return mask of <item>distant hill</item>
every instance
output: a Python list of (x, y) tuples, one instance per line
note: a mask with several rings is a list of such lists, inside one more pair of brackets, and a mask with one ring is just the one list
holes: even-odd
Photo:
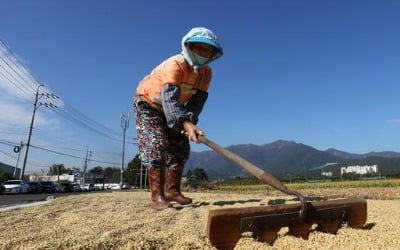
[(326, 152), (332, 155), (339, 157), (343, 159), (357, 159), (371, 157), (375, 156), (379, 157), (392, 158), (400, 158), (400, 153), (392, 151), (375, 152), (373, 151), (369, 153), (363, 154), (357, 154), (349, 153), (342, 151), (337, 150), (332, 148), (329, 149), (324, 152)]
[[(292, 141), (280, 140), (274, 142), (262, 145), (247, 144), (233, 145), (225, 148), (264, 170), (276, 176), (302, 175), (306, 172), (319, 172), (331, 170), (340, 171), (340, 164), (364, 163), (377, 164), (381, 167), (395, 171), (400, 170), (400, 153), (388, 151), (386, 152), (373, 152), (366, 154), (354, 154), (341, 151), (332, 148), (324, 151), (321, 151), (301, 143), (297, 143)], [(249, 174), (240, 167), (211, 150), (200, 152), (191, 152), (191, 155), (186, 165), (185, 171), (193, 169), (197, 167), (205, 169), (210, 178), (227, 178), (237, 176), (249, 176)]]
[[(318, 150), (309, 146), (291, 141), (279, 140), (272, 143), (262, 145), (244, 144), (230, 146), (226, 148), (236, 154), (257, 166), (275, 175), (279, 176), (292, 174), (293, 175), (303, 173), (309, 169), (330, 162), (339, 162), (341, 158), (326, 152)], [(192, 169), (196, 167), (204, 168), (208, 175), (212, 178), (225, 178), (235, 176), (248, 176), (248, 173), (238, 166), (211, 150), (200, 152), (192, 152), (190, 157), (186, 165), (186, 170)]]
[(326, 152), (330, 154), (338, 157), (342, 159), (355, 159), (360, 158), (362, 157), (358, 154), (348, 153), (343, 151), (337, 150), (333, 148), (331, 148), (325, 151)]

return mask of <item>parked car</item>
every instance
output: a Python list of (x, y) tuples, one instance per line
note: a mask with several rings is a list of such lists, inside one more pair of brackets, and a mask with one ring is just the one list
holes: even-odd
[(5, 188), (1, 183), (0, 185), (0, 194), (6, 193), (5, 192)]
[(54, 182), (50, 181), (42, 181), (41, 183), (43, 192), (48, 193), (52, 193), (56, 192), (56, 186)]
[(73, 192), (74, 190), (74, 188), (72, 184), (70, 183), (60, 183), (60, 184), (63, 188), (63, 192)]
[(22, 180), (7, 180), (9, 181), (5, 181), (3, 184), (5, 188), (5, 193), (10, 193), (8, 194), (15, 193), (27, 193), (29, 189), (29, 185), (26, 181)]
[(121, 188), (120, 184), (119, 184), (114, 183), (110, 185), (110, 189), (115, 190), (120, 190)]
[(28, 192), (29, 193), (42, 193), (43, 191), (42, 186), (40, 182), (28, 182), (29, 187)]
[(95, 189), (94, 184), (84, 184), (82, 188), (83, 191), (94, 191)]
[(64, 186), (59, 183), (54, 183), (55, 187), (55, 192), (59, 193), (63, 193), (64, 191)]
[(73, 183), (71, 184), (72, 188), (73, 193), (74, 192), (78, 192), (82, 191), (80, 185), (76, 183)]
[(94, 187), (96, 191), (101, 190), (109, 189), (107, 184), (99, 183), (95, 184), (94, 183)]

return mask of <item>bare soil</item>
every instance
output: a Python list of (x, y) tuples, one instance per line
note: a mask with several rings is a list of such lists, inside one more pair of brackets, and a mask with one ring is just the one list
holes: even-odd
[[(150, 249), (215, 249), (208, 240), (205, 232), (207, 221), (208, 211), (212, 209), (232, 207), (263, 206), (276, 200), (284, 201), (288, 203), (293, 202), (293, 197), (283, 196), (276, 192), (234, 193), (191, 192), (185, 194), (194, 199), (194, 203), (183, 207), (175, 203), (173, 207), (160, 212), (151, 209), (149, 205), (149, 192), (143, 191), (116, 192), (106, 193), (94, 193), (83, 195), (56, 198), (53, 202), (37, 206), (15, 209), (10, 211), (0, 212), (0, 249)], [(368, 198), (368, 219), (364, 229), (354, 229), (345, 226), (338, 231), (337, 235), (328, 234), (312, 230), (308, 240), (302, 239), (287, 235), (288, 229), (283, 227), (279, 232), (278, 237), (273, 246), (256, 241), (247, 233), (243, 234), (235, 249), (380, 249), (399, 249), (400, 243), (400, 188), (381, 188), (361, 189), (356, 188), (343, 190), (328, 189), (324, 190), (300, 190), (305, 194), (314, 198), (329, 197), (333, 198), (344, 197), (349, 198), (353, 197)]]

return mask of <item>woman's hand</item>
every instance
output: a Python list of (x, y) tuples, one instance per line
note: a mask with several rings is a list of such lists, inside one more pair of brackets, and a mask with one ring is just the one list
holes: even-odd
[(186, 135), (189, 139), (189, 140), (194, 142), (196, 143), (200, 143), (197, 136), (200, 135), (205, 136), (205, 133), (199, 127), (194, 124), (190, 122), (187, 121), (183, 123), (183, 129), (181, 132), (181, 133)]

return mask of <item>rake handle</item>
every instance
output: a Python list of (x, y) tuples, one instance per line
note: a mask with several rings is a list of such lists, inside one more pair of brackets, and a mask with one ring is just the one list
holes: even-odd
[(304, 213), (306, 207), (305, 200), (304, 196), (298, 192), (289, 189), (281, 182), (276, 178), (267, 172), (263, 170), (239, 156), (224, 148), (212, 141), (201, 135), (198, 135), (198, 140), (226, 158), (232, 161), (260, 180), (265, 184), (269, 185), (276, 189), (281, 191), (284, 193), (297, 196), (300, 200), (302, 204), (302, 209), (301, 213)]

